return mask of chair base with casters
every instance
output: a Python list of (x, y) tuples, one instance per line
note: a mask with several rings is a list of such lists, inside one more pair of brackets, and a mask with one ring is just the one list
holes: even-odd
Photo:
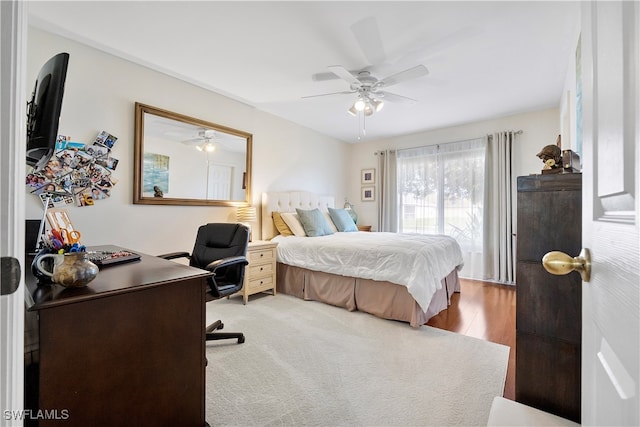
[[(230, 296), (240, 291), (243, 287), (245, 266), (249, 263), (246, 257), (249, 238), (248, 227), (241, 224), (225, 223), (212, 223), (199, 227), (194, 248), (191, 254), (187, 252), (174, 252), (158, 256), (165, 259), (188, 258), (190, 266), (207, 270), (213, 273), (208, 282), (208, 288), (206, 294), (206, 302)], [(225, 326), (220, 319), (206, 327), (206, 340), (237, 339), (238, 345), (245, 342), (244, 334), (240, 332), (218, 332)]]
[(206, 341), (212, 340), (231, 339), (237, 339), (238, 344), (244, 343), (245, 339), (244, 334), (240, 332), (213, 332), (215, 331), (223, 329), (224, 325), (221, 320), (217, 320), (217, 321), (208, 326), (205, 330), (206, 334)]

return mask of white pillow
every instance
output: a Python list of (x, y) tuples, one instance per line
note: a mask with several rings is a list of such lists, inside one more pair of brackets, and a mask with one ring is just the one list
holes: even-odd
[(330, 227), (333, 231), (335, 233), (339, 231), (333, 221), (328, 212), (322, 212)]
[(305, 231), (300, 221), (299, 221), (297, 213), (287, 212), (281, 212), (281, 216), (284, 221), (289, 227), (295, 236), (302, 237), (306, 237)]

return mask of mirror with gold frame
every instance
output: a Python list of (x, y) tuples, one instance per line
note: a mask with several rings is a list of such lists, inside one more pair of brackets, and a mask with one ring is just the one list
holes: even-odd
[(222, 206), (247, 206), (251, 200), (251, 178), (252, 134), (140, 103), (135, 103), (134, 189), (134, 204)]

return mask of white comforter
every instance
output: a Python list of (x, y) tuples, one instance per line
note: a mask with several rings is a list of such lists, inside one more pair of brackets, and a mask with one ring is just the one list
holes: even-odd
[(390, 282), (406, 286), (408, 290), (425, 312), (435, 292), (441, 288), (441, 280), (455, 268), (459, 270), (464, 266), (461, 251), (457, 242), (449, 236), (388, 233), (384, 232), (339, 232), (326, 236), (317, 237), (275, 236), (272, 241), (278, 242), (277, 253), (278, 262), (307, 269), (341, 275)]

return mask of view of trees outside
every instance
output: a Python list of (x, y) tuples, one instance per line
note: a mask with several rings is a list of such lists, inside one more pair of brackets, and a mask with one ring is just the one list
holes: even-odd
[(483, 219), (485, 160), (485, 148), (483, 144), (473, 148), (466, 146), (459, 151), (455, 150), (454, 144), (448, 144), (447, 150), (429, 149), (409, 157), (398, 156), (397, 172), (400, 209), (399, 216), (399, 231), (403, 233), (436, 234), (445, 234), (454, 237), (462, 247), (465, 264), (481, 257), (483, 248)]

